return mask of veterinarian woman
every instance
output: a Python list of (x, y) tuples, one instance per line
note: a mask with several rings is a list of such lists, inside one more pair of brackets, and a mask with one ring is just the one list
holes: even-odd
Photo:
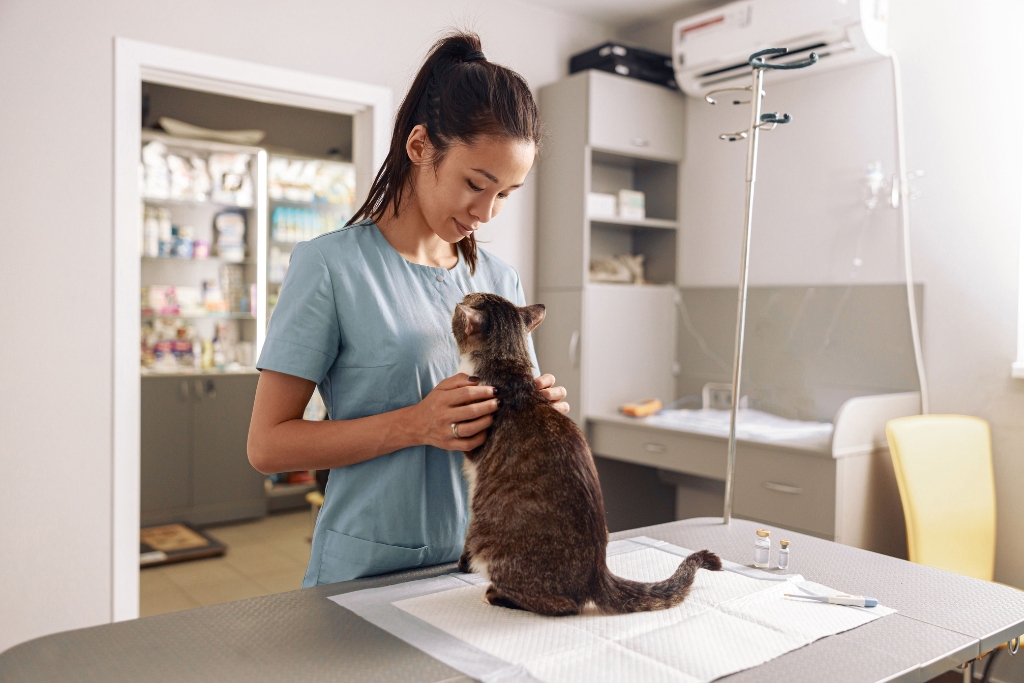
[[(249, 461), (262, 473), (330, 468), (325, 500), (316, 525), (304, 587), (458, 560), (469, 517), (468, 490), (461, 471), (462, 453), (482, 444), (499, 400), (493, 389), (458, 371), (458, 352), (450, 327), (454, 308), (468, 292), (493, 292), (524, 306), (524, 291), (514, 269), (476, 246), (475, 230), (492, 219), (525, 180), (536, 156), (541, 134), (536, 105), (525, 81), (515, 72), (486, 60), (475, 34), (452, 34), (435, 44), (398, 111), (390, 150), (369, 191), (368, 198), (348, 226), (296, 246), (257, 366), (261, 371), (248, 438)], [(566, 392), (548, 374), (535, 380), (556, 409), (567, 413)], [(314, 388), (318, 388), (331, 418), (321, 423), (301, 419)]]

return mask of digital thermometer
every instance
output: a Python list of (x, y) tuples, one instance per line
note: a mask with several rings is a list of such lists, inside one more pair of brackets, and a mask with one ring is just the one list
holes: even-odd
[(874, 607), (878, 605), (878, 600), (871, 597), (846, 595), (844, 594), (832, 596), (784, 594), (786, 597), (839, 605), (863, 607)]

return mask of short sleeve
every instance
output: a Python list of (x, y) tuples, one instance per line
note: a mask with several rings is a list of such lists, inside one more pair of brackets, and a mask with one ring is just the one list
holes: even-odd
[(317, 247), (311, 243), (300, 243), (294, 248), (278, 302), (272, 314), (267, 335), (257, 366), (261, 370), (265, 369), (300, 377), (320, 384), (333, 364), (340, 350), (340, 326), (331, 276), (325, 260)]
[[(531, 333), (527, 339), (529, 352), (534, 372), (534, 377), (540, 376), (539, 364), (537, 358)], [(519, 275), (516, 272), (516, 305), (521, 307), (526, 305), (526, 299)]]

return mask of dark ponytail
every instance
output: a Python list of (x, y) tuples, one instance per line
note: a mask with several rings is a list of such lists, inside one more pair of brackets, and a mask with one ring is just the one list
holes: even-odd
[[(541, 131), (537, 107), (526, 81), (514, 71), (486, 60), (481, 50), (480, 39), (475, 33), (451, 33), (435, 43), (414, 81), (397, 114), (389, 152), (371, 186), (367, 199), (348, 224), (367, 219), (377, 221), (389, 210), (398, 215), (406, 192), (411, 190), (412, 164), (405, 149), (408, 138), (415, 125), (424, 125), (434, 152), (432, 161), (436, 169), (454, 143), (472, 144), (479, 136), (495, 136), (540, 143)], [(458, 242), (458, 247), (474, 273), (478, 254), (475, 237), (471, 235)]]

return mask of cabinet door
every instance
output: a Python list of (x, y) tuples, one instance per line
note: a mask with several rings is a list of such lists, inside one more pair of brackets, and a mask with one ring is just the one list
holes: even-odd
[(203, 524), (263, 516), (266, 510), (264, 483), (264, 476), (252, 467), (247, 458), (247, 436), (254, 400), (258, 375), (247, 374), (232, 376), (198, 377), (190, 379), (195, 397), (194, 408), (194, 439), (195, 495), (192, 522)]
[(142, 377), (141, 382), (141, 473), (140, 490), (141, 524), (145, 526), (185, 520), (192, 503), (192, 410), (189, 380), (176, 377)]
[(668, 160), (681, 160), (683, 153), (684, 123), (684, 96), (667, 88), (620, 76), (597, 71), (590, 71), (589, 116), (589, 137), (591, 145), (599, 149)]
[(666, 404), (674, 399), (675, 324), (674, 291), (672, 287), (613, 284), (589, 284), (585, 290), (585, 302), (583, 346), (584, 405), (588, 415), (603, 415), (616, 412), (622, 404), (648, 398), (659, 398)]
[(541, 88), (540, 103), (542, 119), (550, 132), (538, 161), (537, 202), (537, 282), (540, 289), (563, 288), (580, 288), (590, 267), (585, 261), (585, 221), (586, 189), (589, 185), (590, 157), (586, 148), (587, 74), (578, 74)]
[(533, 336), (541, 372), (553, 374), (558, 384), (565, 387), (568, 393), (566, 399), (570, 406), (569, 417), (582, 427), (581, 382), (580, 358), (582, 327), (582, 289), (565, 291), (541, 290), (537, 302), (546, 305), (545, 321), (533, 332)]

